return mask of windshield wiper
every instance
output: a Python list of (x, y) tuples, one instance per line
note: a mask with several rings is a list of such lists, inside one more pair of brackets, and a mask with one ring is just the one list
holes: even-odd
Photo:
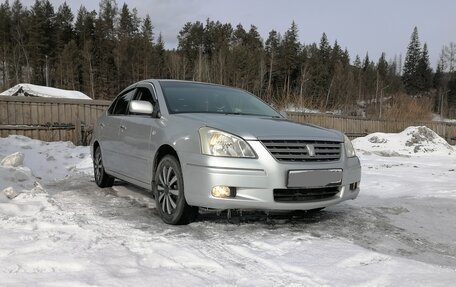
[(253, 116), (264, 117), (277, 118), (281, 118), (281, 116), (266, 115), (260, 114), (243, 113), (237, 112), (225, 112), (222, 114), (229, 115), (242, 115)]

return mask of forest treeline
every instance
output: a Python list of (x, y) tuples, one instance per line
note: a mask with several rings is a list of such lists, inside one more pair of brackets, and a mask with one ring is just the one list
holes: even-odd
[(151, 17), (140, 18), (136, 9), (123, 4), (120, 8), (115, 0), (100, 0), (99, 11), (89, 11), (83, 6), (74, 14), (65, 2), (56, 8), (47, 0), (38, 0), (30, 7), (23, 6), (19, 0), (12, 2), (5, 0), (0, 7), (0, 83), (3, 90), (21, 82), (25, 82), (81, 91), (95, 99), (112, 99), (121, 89), (138, 80), (149, 78), (170, 78), (211, 82), (244, 88), (278, 107), (291, 106), (303, 106), (325, 110), (339, 109), (348, 114), (356, 114), (359, 105), (374, 106), (370, 110), (370, 116), (379, 115), (378, 104), (385, 100), (385, 107), (395, 105), (393, 100), (406, 97), (426, 100), (421, 102), (436, 112), (456, 115), (456, 46), (452, 43), (442, 49), (440, 60), (434, 72), (431, 67), (426, 44), (421, 45), (416, 27), (412, 34), (403, 65), (401, 57), (389, 58), (383, 53), (379, 59), (371, 59), (368, 54), (350, 59), (349, 51), (337, 42), (330, 43), (324, 33), (318, 43), (302, 43), (298, 38), (298, 26), (292, 21), (290, 28), (282, 33), (272, 30), (266, 39), (262, 39), (256, 26), (244, 27), (240, 24), (236, 26), (208, 19), (204, 22), (185, 23), (177, 36), (178, 46), (174, 50), (166, 49), (162, 34), (156, 34)]

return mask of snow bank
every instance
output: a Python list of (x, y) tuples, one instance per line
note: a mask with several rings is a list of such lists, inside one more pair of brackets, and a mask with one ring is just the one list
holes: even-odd
[(47, 87), (29, 84), (25, 83), (21, 83), (1, 93), (0, 92), (0, 96), (12, 96), (17, 94), (21, 96), (28, 95), (39, 97), (63, 98), (72, 99), (92, 99), (83, 93), (78, 91), (58, 89), (57, 88)]
[[(61, 180), (70, 175), (79, 173), (92, 174), (92, 162), (89, 147), (75, 146), (70, 142), (46, 142), (35, 140), (22, 136), (10, 136), (7, 138), (0, 138), (0, 166), (3, 171), (0, 176), (7, 176), (15, 179), (14, 182), (27, 182), (30, 177), (46, 183)], [(5, 187), (2, 180), (0, 183), (0, 190)]]
[(32, 139), (22, 136), (10, 136), (7, 138), (0, 138), (0, 221), (6, 218), (10, 220), (15, 217), (34, 216), (46, 210), (54, 210), (55, 208), (44, 185), (58, 182), (72, 175), (92, 174), (92, 165), (89, 148), (87, 147), (77, 147), (69, 142), (56, 142), (50, 143)]
[(365, 152), (372, 153), (383, 156), (400, 156), (423, 155), (456, 155), (456, 149), (450, 145), (442, 138), (430, 129), (424, 126), (420, 126), (418, 127), (410, 127), (399, 133), (374, 133), (367, 136), (355, 139), (352, 141), (356, 149)]

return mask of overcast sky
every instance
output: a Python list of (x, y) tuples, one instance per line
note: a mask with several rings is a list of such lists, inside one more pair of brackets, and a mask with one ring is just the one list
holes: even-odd
[[(251, 24), (256, 25), (264, 40), (266, 39), (270, 30), (274, 29), (283, 34), (294, 19), (299, 29), (299, 40), (303, 43), (319, 42), (322, 32), (326, 33), (332, 45), (336, 39), (342, 47), (348, 49), (353, 60), (357, 53), (362, 59), (368, 51), (371, 59), (376, 61), (382, 52), (386, 52), (388, 59), (401, 54), (405, 57), (406, 48), (414, 26), (418, 27), (421, 43), (427, 42), (431, 59), (434, 70), (438, 59), (442, 46), (456, 41), (456, 0), (383, 0), (379, 1), (365, 0), (254, 0), (148, 0), (127, 0), (118, 2), (119, 9), (125, 1), (131, 8), (137, 7), (140, 16), (150, 15), (157, 35), (161, 31), (168, 48), (175, 48), (177, 44), (177, 33), (187, 21), (204, 21), (208, 18), (235, 25), (241, 23), (247, 30)], [(67, 1), (75, 14), (82, 4), (90, 10), (99, 10), (98, 0)], [(64, 0), (50, 0), (56, 9)], [(35, 0), (23, 0), (24, 5), (30, 6)]]

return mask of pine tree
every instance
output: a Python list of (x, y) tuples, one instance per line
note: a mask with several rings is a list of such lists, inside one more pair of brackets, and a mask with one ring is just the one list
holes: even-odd
[(423, 49), (417, 65), (417, 77), (418, 83), (417, 81), (419, 93), (420, 92), (428, 92), (432, 86), (432, 70), (430, 66), (429, 56), (428, 53), (427, 44), (425, 43), (423, 47)]
[(368, 53), (366, 53), (366, 55), (363, 61), (363, 63), (362, 68), (365, 73), (369, 68), (370, 65), (370, 61)]
[(97, 13), (94, 11), (88, 12), (84, 6), (81, 6), (77, 14), (76, 21), (74, 25), (74, 37), (79, 51), (78, 64), (78, 82), (79, 86), (78, 90), (82, 91), (91, 97), (95, 99), (95, 68), (94, 55), (95, 51), (94, 47), (95, 37), (95, 25)]
[(330, 57), (330, 68), (333, 69), (337, 63), (342, 63), (342, 60), (344, 56), (344, 53), (336, 40), (333, 46)]
[(55, 15), (53, 5), (47, 0), (36, 0), (31, 9), (30, 20), (30, 25), (28, 30), (30, 51), (30, 63), (33, 71), (32, 76), (32, 81), (42, 85), (46, 85), (46, 71), (51, 78), (51, 66), (53, 65), (55, 53)]
[(433, 87), (438, 90), (442, 87), (442, 82), (444, 74), (444, 70), (443, 63), (442, 64), (440, 60), (439, 63), (437, 65), (436, 71), (433, 78)]
[(370, 100), (375, 97), (375, 95), (377, 91), (377, 76), (375, 64), (370, 60), (369, 55), (367, 52), (366, 55), (363, 61), (362, 68), (361, 79), (362, 77), (361, 89), (360, 94), (364, 100)]
[(319, 57), (322, 62), (323, 66), (324, 65), (328, 64), (331, 51), (331, 47), (329, 44), (327, 37), (325, 33), (323, 33), (319, 44)]
[(163, 39), (163, 37), (161, 33), (160, 32), (157, 39), (157, 43), (155, 46), (155, 50), (156, 58), (153, 67), (153, 71), (154, 71), (152, 75), (159, 78), (166, 78), (169, 73), (170, 75), (170, 72), (165, 70), (166, 58), (165, 43)]
[(276, 75), (278, 74), (277, 67), (277, 59), (279, 51), (280, 39), (280, 35), (275, 30), (271, 30), (269, 34), (268, 38), (265, 43), (265, 48), (266, 56), (268, 59), (267, 63), (268, 67), (268, 80), (267, 89), (268, 97), (272, 97), (272, 92), (273, 80), (275, 84), (276, 80), (277, 82)]
[(354, 67), (359, 68), (357, 69), (361, 69), (361, 61), (359, 55), (356, 55), (355, 59), (353, 63)]
[(153, 43), (154, 38), (153, 27), (150, 16), (146, 15), (141, 27), (140, 39), (141, 45), (140, 43), (141, 54), (143, 58), (142, 63), (138, 63), (142, 70), (142, 78), (151, 78), (152, 74), (152, 64), (154, 60), (155, 56), (154, 50)]
[(330, 88), (331, 77), (330, 70), (330, 61), (331, 47), (328, 41), (327, 37), (325, 33), (323, 33), (319, 43), (318, 56), (318, 61), (316, 69), (316, 85), (318, 88), (318, 92), (319, 96), (325, 96)]
[(195, 79), (198, 77), (200, 70), (198, 70), (199, 66), (199, 60), (202, 59), (203, 42), (204, 26), (202, 22), (196, 21), (195, 23), (187, 22), (184, 26), (179, 32), (178, 39), (178, 51), (182, 56), (183, 76), (184, 79)]
[(300, 44), (298, 40), (298, 28), (294, 21), (293, 21), (290, 28), (285, 32), (283, 38), (282, 42), (280, 46), (278, 62), (278, 68), (280, 73), (283, 77), (282, 80), (283, 86), (285, 89), (284, 93), (288, 96), (291, 90), (296, 84), (299, 75), (300, 69), (299, 62)]
[(116, 46), (115, 25), (118, 14), (117, 2), (113, 0), (100, 0), (100, 9), (95, 24), (95, 34), (93, 46), (94, 52), (91, 56), (94, 63), (93, 68), (94, 80), (96, 83), (96, 93), (98, 99), (107, 99), (111, 98), (117, 94), (119, 90), (123, 88), (119, 85), (118, 81), (116, 64), (114, 52)]
[(402, 78), (403, 80), (404, 86), (407, 92), (408, 93), (413, 95), (418, 93), (420, 90), (420, 85), (419, 83), (420, 79), (417, 70), (418, 64), (421, 57), (421, 50), (417, 27), (415, 27), (411, 36), (410, 42), (408, 46), (405, 60), (404, 65)]
[(385, 53), (382, 53), (381, 56), (378, 61), (377, 68), (377, 72), (379, 76), (380, 80), (380, 81), (384, 82), (386, 79), (388, 71), (388, 62), (387, 64)]
[(12, 23), (10, 6), (8, 1), (0, 4), (0, 72), (1, 86), (4, 90), (7, 88), (9, 76), (9, 66), (11, 65), (10, 60), (11, 55), (12, 39), (11, 31)]
[(150, 43), (153, 43), (154, 38), (153, 27), (151, 19), (149, 15), (147, 14), (143, 22), (141, 29), (142, 36), (144, 40)]
[(66, 44), (70, 42), (74, 38), (73, 31), (74, 33), (73, 24), (74, 16), (70, 8), (65, 1), (61, 6), (59, 6), (58, 10), (55, 16), (56, 33), (56, 37), (57, 49), (59, 53)]

